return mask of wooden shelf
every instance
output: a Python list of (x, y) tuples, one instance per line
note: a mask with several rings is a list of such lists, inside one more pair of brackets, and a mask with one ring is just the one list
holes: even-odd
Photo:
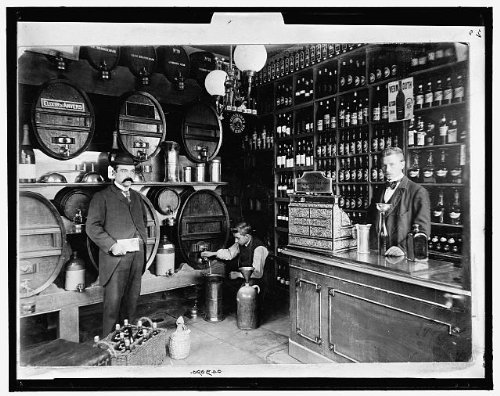
[(288, 197), (289, 198), (280, 197), (276, 197), (275, 200), (276, 202), (280, 202), (285, 203), (290, 202), (290, 198)]
[(360, 86), (353, 88), (348, 89), (350, 90), (340, 91), (338, 92), (337, 96), (342, 96), (351, 94), (355, 92), (357, 92), (363, 89), (368, 89), (368, 86), (365, 82), (365, 85)]
[[(187, 186), (198, 187), (222, 186), (228, 184), (228, 182), (135, 182), (131, 185), (136, 186), (154, 186), (177, 187), (189, 187)], [(20, 189), (24, 190), (34, 188), (55, 187), (53, 186), (62, 187), (79, 187), (81, 188), (107, 186), (113, 184), (110, 182), (105, 182), (101, 183), (19, 183), (18, 185)]]
[(315, 100), (311, 99), (307, 101), (299, 104), (297, 104), (293, 106), (292, 107), (293, 110), (300, 110), (304, 109), (308, 107), (312, 107), (314, 105), (314, 101)]
[(415, 71), (408, 73), (408, 77), (415, 76), (417, 76), (438, 71), (449, 68), (453, 68), (466, 67), (467, 60), (456, 62), (448, 63), (420, 70)]
[(458, 261), (462, 260), (462, 255), (458, 254), (441, 252), (430, 250), (429, 251), (429, 256), (445, 259), (449, 260)]
[(416, 146), (410, 146), (409, 145), (408, 150), (426, 150), (437, 149), (454, 148), (459, 147), (466, 143), (447, 143), (449, 144), (436, 145)]
[(281, 232), (288, 233), (289, 231), (289, 229), (284, 227), (275, 227), (275, 229), (277, 232)]
[(368, 153), (355, 153), (357, 154), (341, 155), (337, 155), (338, 158), (349, 158), (361, 156), (367, 156), (370, 154)]
[(401, 79), (401, 77), (392, 77), (383, 80), (372, 83), (370, 84), (369, 82), (368, 85), (370, 87), (376, 87), (383, 84), (388, 84), (386, 83), (397, 81)]
[(431, 222), (431, 226), (446, 227), (462, 229), (463, 227), (463, 225), (457, 225), (446, 223), (439, 223)]
[(460, 106), (461, 105), (465, 105), (466, 101), (462, 101), (462, 102), (453, 103), (436, 106), (427, 107), (418, 109), (414, 109), (414, 114), (437, 111), (442, 110), (447, 110), (451, 108)]

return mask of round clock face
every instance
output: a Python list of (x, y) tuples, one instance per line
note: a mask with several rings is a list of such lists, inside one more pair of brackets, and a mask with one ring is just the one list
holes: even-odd
[(244, 131), (246, 122), (242, 114), (241, 114), (236, 113), (231, 116), (229, 121), (230, 127), (230, 128), (234, 133), (239, 134), (243, 132)]

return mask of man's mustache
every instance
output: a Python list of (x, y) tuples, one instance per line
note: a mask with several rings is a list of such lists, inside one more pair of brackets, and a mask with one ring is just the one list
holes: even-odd
[(129, 177), (125, 178), (122, 182), (122, 183), (128, 181), (133, 182), (133, 179)]

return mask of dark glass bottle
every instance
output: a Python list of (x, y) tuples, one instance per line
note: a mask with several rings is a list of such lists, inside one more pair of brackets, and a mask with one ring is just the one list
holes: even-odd
[(435, 169), (433, 156), (433, 152), (431, 149), (428, 154), (427, 162), (424, 168), (423, 169), (423, 182), (426, 183), (434, 183), (436, 182), (435, 177)]
[(445, 216), (444, 199), (444, 193), (442, 189), (439, 190), (438, 200), (435, 206), (432, 210), (432, 222), (437, 223), (444, 223)]
[(461, 209), (460, 198), (460, 194), (457, 188), (454, 191), (454, 200), (452, 206), (450, 207), (449, 214), (450, 224), (456, 225), (460, 225), (462, 223), (461, 214), (462, 210)]
[(402, 81), (399, 81), (398, 90), (398, 92), (396, 96), (396, 119), (399, 120), (403, 120), (405, 116), (405, 104), (406, 102), (404, 93), (402, 89)]
[(443, 145), (447, 143), (448, 137), (448, 125), (445, 114), (443, 114), (440, 121), (439, 126), (439, 135), (438, 144)]
[(454, 167), (450, 170), (451, 182), (457, 184), (461, 184), (463, 181), (462, 176), (462, 172), (463, 174), (460, 158), (460, 152), (457, 152), (455, 156), (455, 163)]
[(23, 127), (23, 137), (21, 145), (19, 154), (19, 158), (18, 179), (20, 183), (36, 183), (36, 165), (35, 156), (29, 137), (29, 128), (26, 123)]
[(438, 167), (436, 171), (436, 182), (439, 183), (446, 183), (448, 180), (448, 171), (446, 157), (446, 151), (441, 149), (440, 160)]
[(407, 237), (407, 256), (408, 260), (413, 261), (426, 261), (428, 258), (428, 239), (427, 235), (423, 232), (421, 232), (418, 224), (414, 224), (411, 231)]
[(408, 171), (408, 176), (411, 180), (415, 182), (419, 182), (420, 180), (420, 172), (419, 157), (418, 153), (413, 153), (412, 163)]

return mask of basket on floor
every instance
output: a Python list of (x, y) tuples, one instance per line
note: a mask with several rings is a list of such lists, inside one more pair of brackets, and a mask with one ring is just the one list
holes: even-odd
[[(158, 335), (151, 335), (146, 341), (142, 337), (132, 343), (130, 351), (119, 351), (115, 349), (117, 342), (113, 342), (112, 339), (114, 332), (112, 332), (97, 345), (100, 347), (109, 350), (111, 355), (111, 365), (131, 366), (140, 365), (161, 365), (166, 357), (167, 330), (163, 329), (157, 328)], [(151, 331), (153, 326), (151, 318), (143, 317), (138, 320), (149, 322), (149, 330)], [(133, 332), (137, 330), (137, 325), (131, 325)]]
[(181, 360), (179, 359), (184, 359), (189, 355), (191, 342), (190, 339), (190, 330), (184, 325), (184, 321), (181, 315), (177, 321), (176, 320), (177, 328), (175, 332), (170, 336), (169, 343), (169, 353), (172, 359)]

